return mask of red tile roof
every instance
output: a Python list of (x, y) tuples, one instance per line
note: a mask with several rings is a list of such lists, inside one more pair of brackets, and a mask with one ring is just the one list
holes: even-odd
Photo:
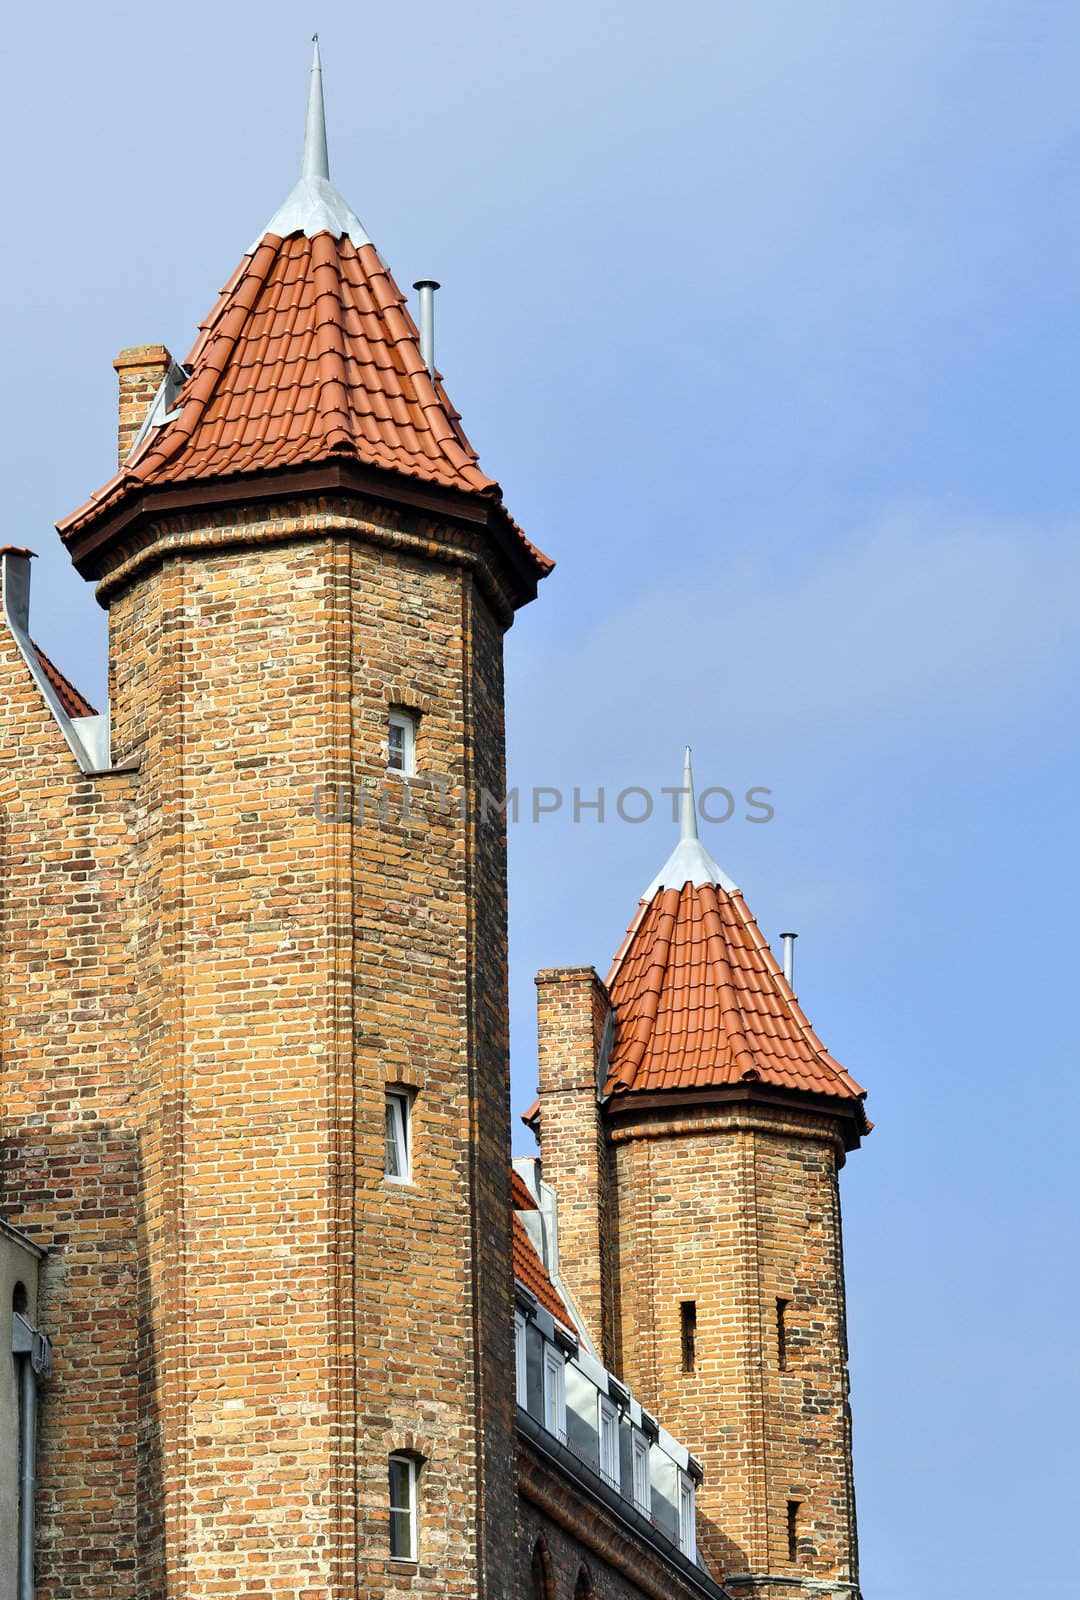
[(537, 1302), (569, 1329), (573, 1332), (574, 1322), (562, 1298), (552, 1282), (549, 1275), (528, 1234), (519, 1212), (537, 1209), (536, 1203), (526, 1184), (517, 1172), (512, 1170), (513, 1235), (512, 1240), (512, 1260), (515, 1279), (536, 1296)]
[[(417, 329), (404, 298), (374, 247), (323, 231), (310, 238), (298, 233), (284, 239), (270, 233), (243, 259), (202, 329), (186, 364), (191, 373), (176, 399), (174, 420), (152, 429), (121, 469), (87, 504), (59, 525), (65, 540), (131, 490), (345, 459), (500, 502), (500, 488), (483, 470), (439, 379), (432, 379), (420, 354)], [(514, 526), (514, 531), (539, 576), (554, 565)]]
[(712, 883), (686, 883), (680, 888), (660, 888), (647, 903), (643, 901), (606, 982), (616, 1009), (616, 1033), (605, 1092), (611, 1095), (706, 1088), (752, 1082), (860, 1102), (865, 1092), (828, 1052), (798, 1004), (740, 892)]
[(94, 708), (70, 681), (60, 671), (40, 647), (35, 642), (31, 641), (34, 651), (43, 670), (67, 715), (73, 718), (98, 715)]

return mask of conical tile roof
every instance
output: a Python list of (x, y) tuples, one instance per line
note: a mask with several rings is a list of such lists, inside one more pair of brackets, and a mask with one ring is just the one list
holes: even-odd
[[(801, 1008), (742, 895), (707, 853), (684, 809), (683, 835), (678, 848), (644, 897), (606, 981), (616, 1015), (616, 1030), (604, 1092), (606, 1096), (697, 1090), (752, 1083), (858, 1102), (859, 1120), (865, 1128), (864, 1091), (822, 1043)], [(694, 802), (689, 765), (683, 787), (691, 814)]]
[[(498, 504), (502, 495), (496, 482), (483, 472), (439, 377), (430, 373), (420, 352), (419, 335), (402, 294), (359, 221), (329, 180), (322, 109), (321, 68), (315, 48), (301, 178), (228, 282), (185, 363), (187, 379), (108, 484), (58, 527), (68, 542), (88, 524), (134, 492), (320, 463), (350, 461)], [(540, 577), (553, 565), (502, 512), (527, 564)]]

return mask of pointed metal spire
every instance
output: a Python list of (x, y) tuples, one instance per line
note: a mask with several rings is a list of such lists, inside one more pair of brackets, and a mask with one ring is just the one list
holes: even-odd
[(321, 232), (329, 232), (337, 239), (347, 235), (358, 249), (372, 242), (359, 219), (330, 182), (320, 48), (315, 34), (313, 59), (310, 74), (301, 175), (291, 192), (249, 248), (250, 255), (268, 233), (284, 239), (299, 232), (310, 238)]
[(327, 143), (320, 49), (317, 32), (313, 37), (314, 50), (310, 77), (306, 124), (301, 171), (302, 178), (319, 178), (329, 181), (330, 176)]
[(696, 806), (692, 768), (691, 747), (686, 745), (684, 754), (683, 783), (680, 798), (680, 841), (695, 840), (699, 838), (697, 823)]
[(738, 887), (721, 869), (703, 845), (698, 834), (697, 813), (690, 748), (689, 744), (684, 749), (683, 782), (679, 792), (680, 839), (678, 843), (662, 869), (646, 889), (641, 899), (648, 901), (661, 889), (680, 888), (688, 882), (697, 887), (710, 882), (732, 894)]

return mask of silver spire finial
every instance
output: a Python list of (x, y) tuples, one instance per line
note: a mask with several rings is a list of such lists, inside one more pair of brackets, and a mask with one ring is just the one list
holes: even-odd
[(695, 840), (699, 838), (697, 823), (696, 807), (691, 758), (691, 747), (687, 744), (685, 748), (682, 790), (680, 796), (680, 840)]
[(252, 254), (267, 235), (275, 235), (282, 239), (301, 233), (310, 238), (325, 230), (338, 240), (347, 235), (358, 250), (371, 242), (359, 219), (330, 182), (320, 53), (317, 33), (313, 38), (314, 48), (311, 70), (301, 174), (288, 196), (250, 247), (248, 253)]
[(698, 886), (709, 883), (720, 887), (729, 893), (737, 892), (737, 887), (715, 862), (701, 841), (698, 833), (697, 812), (691, 757), (691, 748), (688, 744), (685, 748), (682, 786), (679, 791), (664, 789), (664, 793), (679, 793), (680, 836), (677, 845), (660, 872), (646, 889), (643, 899), (649, 902), (660, 889), (671, 888), (680, 889), (686, 882)]
[(317, 32), (313, 37), (314, 50), (310, 77), (306, 124), (301, 171), (301, 177), (329, 179), (329, 170), (320, 51)]

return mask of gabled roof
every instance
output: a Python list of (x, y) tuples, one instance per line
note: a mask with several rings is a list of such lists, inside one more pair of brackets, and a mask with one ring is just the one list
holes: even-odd
[(513, 1215), (512, 1254), (514, 1278), (533, 1294), (539, 1304), (571, 1331), (575, 1329), (575, 1323), (560, 1294), (552, 1282), (548, 1272), (534, 1246), (518, 1212), (537, 1210), (536, 1202), (519, 1174), (512, 1169), (511, 1175)]
[(643, 899), (606, 981), (616, 1014), (616, 1031), (604, 1093), (608, 1096), (702, 1090), (751, 1082), (857, 1102), (857, 1116), (865, 1128), (864, 1091), (824, 1046), (802, 1010), (738, 888), (728, 880), (698, 840), (688, 759), (684, 784), (684, 808), (681, 843)]
[[(333, 461), (351, 461), (499, 504), (502, 491), (484, 472), (437, 374), (429, 373), (406, 301), (358, 220), (330, 182), (322, 107), (321, 65), (315, 47), (301, 179), (231, 277), (185, 363), (188, 375), (173, 402), (104, 487), (59, 527), (66, 541), (134, 492)], [(553, 564), (511, 523), (513, 535), (536, 575), (543, 576)]]

